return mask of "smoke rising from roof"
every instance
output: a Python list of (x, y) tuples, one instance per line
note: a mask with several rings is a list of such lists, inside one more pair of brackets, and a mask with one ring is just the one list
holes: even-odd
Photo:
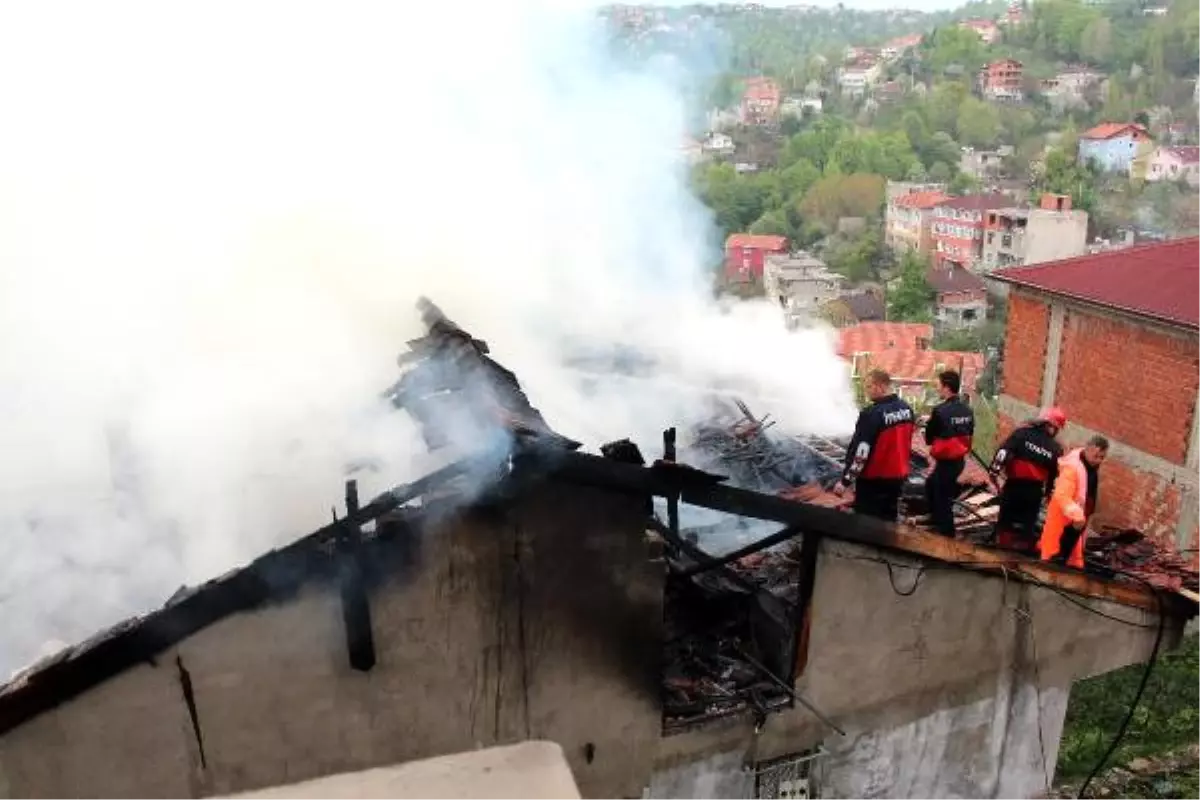
[[(763, 303), (720, 308), (709, 299), (709, 273), (720, 252), (706, 213), (688, 193), (678, 152), (686, 110), (673, 83), (613, 65), (590, 12), (536, 4), (423, 4), (417, 16), (403, 4), (46, 4), (6, 4), (0, 16), (0, 282), (0, 402), (4, 456), (0, 470), (0, 674), (31, 660), (49, 640), (71, 641), (160, 602), (182, 583), (203, 580), (324, 523), (340, 500), (347, 463), (374, 458), (383, 466), (363, 487), (364, 496), (414, 476), (430, 464), (408, 418), (388, 411), (377, 395), (396, 378), (395, 356), (420, 329), (413, 301), (426, 294), (515, 372), (552, 427), (590, 447), (629, 434), (654, 454), (659, 430), (702, 413), (695, 388), (721, 384), (805, 432), (844, 431), (853, 413), (844, 371), (825, 332), (786, 334), (776, 310)], [(652, 381), (598, 379), (578, 358), (626, 345), (657, 365)]]

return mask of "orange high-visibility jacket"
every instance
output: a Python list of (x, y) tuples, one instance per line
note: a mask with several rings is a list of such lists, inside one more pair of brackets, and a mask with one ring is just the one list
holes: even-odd
[[(1081, 527), (1086, 523), (1087, 493), (1088, 484), (1086, 469), (1081, 458), (1082, 448), (1075, 448), (1058, 461), (1058, 474), (1047, 509), (1046, 518), (1039, 542), (1041, 559), (1049, 559), (1058, 553), (1061, 538), (1068, 525)], [(1084, 565), (1084, 549), (1086, 534), (1080, 536), (1068, 558), (1068, 564), (1081, 570)]]

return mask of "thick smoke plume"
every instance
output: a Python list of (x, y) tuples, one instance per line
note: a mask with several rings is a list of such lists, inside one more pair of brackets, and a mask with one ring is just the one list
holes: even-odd
[[(0, 674), (162, 600), (181, 584), (203, 580), (324, 523), (340, 497), (348, 463), (378, 461), (364, 495), (417, 475), (429, 462), (406, 417), (387, 413), (377, 394), (396, 378), (395, 355), (420, 329), (414, 299), (427, 294), (515, 371), (552, 426), (589, 446), (630, 434), (656, 454), (659, 430), (703, 415), (703, 389), (717, 386), (742, 395), (800, 431), (841, 431), (849, 424), (850, 395), (827, 333), (786, 334), (776, 311), (764, 304), (719, 308), (710, 298), (710, 273), (720, 253), (708, 216), (687, 191), (679, 150), (686, 110), (675, 82), (612, 62), (592, 12), (522, 4), (388, 4), (63, 4), (5, 4), (0, 17), (0, 415), (4, 456), (0, 472)], [(606, 377), (614, 344), (653, 365), (642, 379)]]

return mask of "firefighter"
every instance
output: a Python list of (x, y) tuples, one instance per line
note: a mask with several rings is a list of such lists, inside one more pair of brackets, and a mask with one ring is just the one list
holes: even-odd
[(955, 534), (953, 502), (959, 491), (958, 481), (965, 467), (965, 459), (971, 452), (975, 421), (973, 411), (960, 397), (960, 375), (949, 369), (938, 375), (938, 391), (942, 401), (932, 411), (926, 424), (924, 434), (930, 455), (935, 462), (934, 467), (926, 479), (926, 494), (933, 526), (938, 533), (953, 538)]
[(871, 403), (860, 412), (853, 437), (847, 450), (845, 467), (842, 478), (833, 490), (841, 497), (852, 484), (854, 488), (853, 508), (855, 512), (894, 522), (898, 515), (899, 500), (904, 483), (908, 476), (915, 419), (913, 409), (892, 391), (890, 374), (877, 368), (867, 375), (865, 389)]
[(1040, 552), (1043, 560), (1053, 560), (1080, 569), (1084, 568), (1084, 554), (1087, 525), (1094, 513), (1098, 497), (1098, 472), (1108, 453), (1109, 443), (1105, 436), (1092, 436), (1085, 447), (1073, 449), (1059, 461), (1057, 478), (1049, 504), (1040, 542)]
[(999, 513), (996, 528), (996, 543), (999, 547), (1038, 556), (1038, 519), (1043, 499), (1052, 490), (1057, 473), (1057, 465), (1064, 452), (1056, 437), (1067, 423), (1067, 416), (1059, 407), (1045, 408), (1037, 418), (1017, 428), (995, 454), (990, 471), (994, 477), (1003, 472), (1005, 480), (1001, 493)]

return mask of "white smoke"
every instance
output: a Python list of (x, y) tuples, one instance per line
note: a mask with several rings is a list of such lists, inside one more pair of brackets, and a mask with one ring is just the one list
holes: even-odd
[[(825, 333), (786, 334), (775, 308), (747, 303), (722, 312), (710, 299), (709, 276), (720, 254), (707, 214), (687, 192), (679, 151), (686, 111), (677, 84), (614, 66), (592, 12), (526, 2), (514, 4), (315, 4), (203, 3), (6, 4), (0, 8), (0, 415), (0, 675), (29, 659), (50, 639), (72, 640), (159, 602), (182, 583), (205, 579), (324, 523), (340, 497), (347, 462), (372, 457), (385, 465), (364, 495), (412, 477), (428, 466), (406, 417), (382, 409), (376, 395), (396, 377), (394, 357), (420, 329), (413, 301), (428, 295), (517, 374), (553, 428), (590, 446), (631, 434), (656, 456), (659, 430), (700, 415), (697, 388), (721, 382), (799, 430), (844, 431), (852, 413), (845, 373)], [(652, 383), (591, 379), (563, 365), (583, 347), (604, 348), (615, 341), (636, 347), (672, 369)]]

